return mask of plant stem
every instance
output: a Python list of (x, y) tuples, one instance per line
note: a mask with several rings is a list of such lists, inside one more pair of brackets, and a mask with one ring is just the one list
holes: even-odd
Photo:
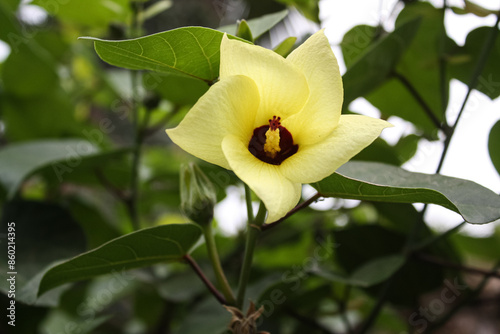
[(244, 303), (246, 288), (248, 283), (255, 246), (259, 235), (261, 230), (261, 227), (264, 222), (266, 214), (266, 210), (265, 205), (261, 202), (257, 215), (253, 221), (248, 223), (247, 230), (247, 235), (245, 248), (245, 252), (243, 264), (240, 275), (238, 289), (237, 301), (236, 305), (240, 310)]
[(245, 192), (245, 197), (247, 212), (248, 222), (250, 222), (254, 220), (253, 210), (251, 196), (251, 191), (248, 185), (246, 184), (244, 184)]
[(218, 253), (216, 247), (215, 239), (213, 233), (212, 228), (212, 224), (208, 223), (203, 229), (207, 249), (210, 260), (218, 283), (221, 290), (227, 302), (224, 304), (234, 305), (236, 301), (230, 286), (227, 280), (221, 265)]
[(202, 270), (193, 258), (188, 254), (184, 256), (184, 258), (203, 282), (209, 290), (221, 304), (225, 305), (227, 302), (225, 298), (213, 285), (203, 272)]

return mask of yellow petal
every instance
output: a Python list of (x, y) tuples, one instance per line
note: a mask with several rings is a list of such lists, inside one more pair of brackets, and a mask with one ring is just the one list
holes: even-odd
[(303, 74), (291, 64), (282, 57), (274, 52), (256, 45), (252, 45), (235, 40), (230, 40), (225, 35), (222, 40), (221, 49), (220, 76), (221, 80), (229, 76), (236, 75), (244, 75), (253, 79), (258, 87), (261, 99), (261, 103), (258, 115), (254, 127), (256, 127), (268, 124), (268, 120), (274, 115), (282, 117), (282, 119), (300, 111), (308, 99), (309, 91), (306, 80)]
[(250, 78), (240, 75), (225, 78), (215, 84), (200, 98), (177, 127), (166, 131), (173, 142), (189, 153), (201, 159), (228, 169), (229, 165), (222, 151), (221, 144), (224, 137), (229, 134), (233, 134), (248, 142), (252, 135), (254, 128), (254, 122), (259, 105), (259, 97), (257, 86)]
[(264, 203), (268, 211), (268, 216), (266, 222), (272, 222), (281, 218), (297, 204), (301, 195), (301, 184), (291, 182), (281, 174), (279, 166), (277, 166), (265, 163), (256, 158), (248, 151), (247, 144), (234, 135), (228, 135), (223, 139), (222, 148), (231, 168), (239, 178), (249, 186)]
[(295, 142), (301, 144), (312, 144), (328, 136), (333, 129), (337, 126), (341, 112), (343, 100), (343, 86), (337, 60), (322, 29), (313, 35), (289, 55), (287, 59), (303, 72), (306, 77), (310, 92), (309, 100), (301, 112), (292, 116), (284, 121), (283, 124), (292, 134)]
[(293, 182), (304, 183), (309, 183), (316, 182), (330, 175), (337, 169), (370, 144), (378, 137), (383, 129), (392, 126), (390, 123), (379, 119), (358, 115), (342, 115), (338, 125), (328, 137), (321, 141), (311, 145), (299, 146), (298, 152), (284, 161), (280, 166), (283, 175)]

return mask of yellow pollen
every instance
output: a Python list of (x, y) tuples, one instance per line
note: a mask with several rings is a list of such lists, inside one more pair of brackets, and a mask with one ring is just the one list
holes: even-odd
[(279, 145), (280, 143), (280, 137), (279, 130), (278, 128), (274, 129), (271, 126), (266, 133), (266, 141), (264, 145), (264, 150), (267, 156), (271, 158), (275, 157), (277, 153), (281, 151), (281, 149)]

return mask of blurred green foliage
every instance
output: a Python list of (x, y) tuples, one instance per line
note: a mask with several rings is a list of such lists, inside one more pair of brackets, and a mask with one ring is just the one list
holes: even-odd
[[(215, 281), (198, 227), (187, 222), (179, 210), (179, 166), (193, 159), (170, 142), (163, 129), (175, 126), (218, 77), (219, 44), (224, 32), (257, 43), (268, 44), (269, 30), (283, 28), (289, 10), (296, 9), (309, 20), (320, 23), (319, 1), (196, 0), (170, 1), (139, 1), (145, 10), (138, 16), (136, 1), (36, 0), (27, 5), (17, 0), (0, 1), (0, 39), (11, 51), (0, 65), (0, 158), (1, 244), (5, 244), (8, 222), (16, 223), (16, 329), (18, 333), (224, 333), (230, 317), (182, 259), (190, 253), (211, 281)], [(411, 123), (415, 130), (392, 144), (380, 138), (335, 174), (313, 186), (325, 197), (334, 197), (328, 211), (306, 208), (260, 236), (247, 296), (265, 309), (258, 328), (277, 333), (392, 333), (421, 331), (432, 325), (438, 328), (449, 312), (454, 312), (455, 300), (431, 320), (418, 312), (452, 284), (463, 288), (455, 299), (466, 302), (474, 287), (464, 267), (492, 268), (499, 259), (500, 228), (484, 239), (452, 231), (445, 233), (430, 229), (411, 202), (435, 203), (459, 213), (470, 223), (487, 223), (499, 218), (500, 196), (470, 181), (403, 171), (400, 166), (414, 157), (421, 140), (442, 140), (448, 146), (456, 124), (446, 116), (451, 80), (458, 80), (492, 99), (500, 97), (500, 44), (498, 25), (471, 30), (464, 45), (457, 45), (445, 32), (443, 10), (423, 1), (403, 1), (398, 15), (389, 17), (396, 29), (387, 32), (383, 26), (358, 25), (346, 33), (340, 45), (347, 70), (343, 78), (345, 93), (344, 113), (350, 113), (350, 102), (362, 96), (381, 111), (382, 118), (398, 117)], [(228, 280), (235, 289), (244, 245), (243, 233), (227, 237), (220, 228), (215, 238)], [(228, 187), (240, 184), (234, 173), (197, 161), (216, 187), (218, 201), (224, 200)], [(488, 147), (492, 162), (500, 174), (500, 127), (498, 121), (491, 130)], [(9, 304), (6, 250), (2, 248), (0, 273), (1, 305)], [(19, 13), (24, 6), (38, 6), (46, 11), (44, 22), (32, 23)], [(304, 36), (286, 36), (274, 50), (285, 57)], [(468, 2), (466, 7), (453, 11), (495, 15)], [(133, 35), (134, 22), (141, 26), (140, 39), (124, 40)], [(4, 319), (0, 324), (2, 333), (14, 332)], [(498, 319), (485, 315), (486, 320), (499, 328)], [(142, 70), (134, 80), (126, 69)], [(134, 217), (138, 217), (140, 231), (133, 231)], [(137, 166), (134, 156), (139, 152), (141, 158)], [(343, 198), (362, 200), (353, 204)], [(133, 111), (138, 106), (138, 115), (134, 120)], [(467, 312), (478, 315), (472, 306)], [(482, 305), (481, 297), (473, 305)]]

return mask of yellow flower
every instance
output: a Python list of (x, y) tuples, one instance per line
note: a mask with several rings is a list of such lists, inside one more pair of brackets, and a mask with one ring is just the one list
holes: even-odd
[(267, 222), (272, 222), (282, 217), (297, 204), (301, 196), (301, 184), (317, 182), (330, 175), (379, 136), (382, 130), (392, 125), (382, 120), (359, 115), (341, 115), (343, 96), (342, 81), (335, 56), (323, 31), (319, 31), (290, 54), (286, 59), (267, 49), (224, 37), (221, 43), (220, 80), (202, 96), (176, 128), (166, 131), (172, 141), (186, 151), (201, 159), (231, 170), (256, 193), (264, 203), (268, 212)]

